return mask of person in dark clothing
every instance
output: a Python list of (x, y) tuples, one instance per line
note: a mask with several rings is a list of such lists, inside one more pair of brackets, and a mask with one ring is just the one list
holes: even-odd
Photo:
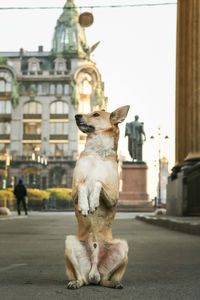
[(26, 188), (23, 183), (23, 179), (19, 179), (19, 183), (15, 186), (14, 193), (16, 197), (17, 201), (17, 205), (18, 215), (22, 214), (21, 213), (20, 208), (20, 203), (22, 202), (24, 210), (26, 215), (28, 214), (26, 204), (25, 197), (27, 196), (27, 192)]

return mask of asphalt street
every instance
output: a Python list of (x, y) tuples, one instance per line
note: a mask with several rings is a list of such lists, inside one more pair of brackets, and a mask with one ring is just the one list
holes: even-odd
[(129, 299), (142, 300), (177, 299), (200, 300), (200, 237), (170, 230), (141, 222), (133, 217), (126, 218), (125, 214), (117, 218), (113, 227), (113, 236), (127, 239), (129, 246), (129, 262), (123, 280), (124, 289), (116, 290), (93, 285), (83, 287), (78, 290), (66, 290), (67, 279), (65, 274), (64, 245), (65, 235), (75, 234), (77, 229), (76, 220), (73, 215), (53, 214), (27, 216), (0, 218), (0, 300), (8, 300), (32, 300), (86, 299), (110, 299)]

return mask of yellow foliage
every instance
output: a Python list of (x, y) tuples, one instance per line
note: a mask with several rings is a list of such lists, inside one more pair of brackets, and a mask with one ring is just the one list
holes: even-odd
[(50, 197), (52, 197), (58, 199), (62, 199), (71, 200), (71, 194), (72, 190), (68, 188), (50, 188), (46, 190), (46, 191), (50, 193)]
[(48, 199), (50, 194), (48, 191), (41, 190), (37, 189), (27, 189), (28, 194), (28, 198), (34, 200), (39, 200)]
[(2, 200), (6, 199), (11, 200), (15, 198), (15, 197), (12, 191), (10, 190), (0, 190), (0, 200)]

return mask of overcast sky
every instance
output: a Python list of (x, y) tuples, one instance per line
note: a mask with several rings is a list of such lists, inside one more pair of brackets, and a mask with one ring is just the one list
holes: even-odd
[[(135, 7), (79, 9), (80, 12), (89, 11), (94, 14), (94, 24), (86, 30), (89, 46), (100, 40), (101, 42), (91, 57), (97, 64), (105, 84), (105, 93), (108, 98), (108, 110), (111, 111), (122, 105), (130, 104), (131, 108), (126, 122), (133, 121), (135, 114), (139, 115), (139, 120), (143, 122), (147, 138), (144, 148), (144, 159), (147, 163), (149, 168), (148, 177), (148, 190), (151, 198), (155, 196), (157, 181), (157, 170), (154, 161), (158, 159), (158, 145), (156, 140), (151, 140), (149, 136), (157, 134), (157, 126), (160, 124), (163, 136), (162, 152), (169, 160), (169, 167), (174, 166), (174, 142), (175, 120), (175, 67), (176, 45), (176, 4), (171, 5), (145, 6)], [(62, 11), (60, 8), (48, 10), (0, 10), (0, 51), (17, 51), (21, 48), (28, 50), (37, 50), (38, 45), (43, 45), (45, 50), (50, 50), (55, 24)], [(125, 0), (121, 1), (115, 0), (74, 0), (76, 6), (91, 5), (103, 5), (150, 4), (175, 3), (177, 1), (152, 0)], [(63, 7), (66, 0), (0, 0), (0, 7), (11, 7), (56, 6)], [(127, 141), (124, 137), (124, 122), (121, 126), (121, 135), (119, 149), (129, 159), (127, 148)], [(166, 134), (171, 138), (167, 141), (163, 139)]]

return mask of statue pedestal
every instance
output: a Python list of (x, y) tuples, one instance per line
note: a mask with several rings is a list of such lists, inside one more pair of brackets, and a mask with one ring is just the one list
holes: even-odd
[(136, 210), (146, 211), (147, 210), (152, 209), (152, 205), (148, 202), (147, 185), (147, 171), (148, 167), (147, 167), (146, 163), (143, 162), (139, 163), (124, 161), (122, 165), (122, 192), (120, 193), (119, 206), (124, 207), (126, 206), (134, 208)]

